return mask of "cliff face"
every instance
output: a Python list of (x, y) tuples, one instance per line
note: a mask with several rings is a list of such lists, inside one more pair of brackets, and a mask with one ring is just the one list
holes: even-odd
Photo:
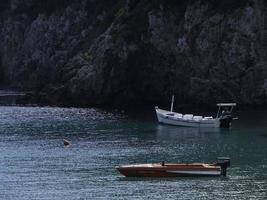
[(233, 101), (243, 104), (257, 104), (262, 105), (267, 103), (267, 13), (264, 1), (256, 0), (226, 1), (222, 2), (214, 0), (205, 1), (145, 0), (79, 0), (70, 1), (66, 0), (49, 0), (44, 3), (39, 3), (35, 1), (12, 0), (0, 4), (1, 17), (0, 22), (0, 68), (2, 84), (15, 86), (36, 91), (36, 95), (43, 101), (54, 104), (94, 105), (99, 104), (145, 104), (162, 103), (169, 100), (171, 94), (175, 94), (177, 104), (206, 104), (225, 101)]

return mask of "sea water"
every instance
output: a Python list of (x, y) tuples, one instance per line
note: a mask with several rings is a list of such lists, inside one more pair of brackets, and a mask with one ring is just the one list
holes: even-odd
[[(267, 199), (267, 111), (245, 111), (238, 113), (240, 120), (234, 121), (231, 129), (207, 129), (189, 128), (159, 125), (156, 120), (154, 110), (149, 110), (143, 118), (142, 111), (137, 115), (91, 108), (85, 109), (72, 108), (30, 107), (0, 107), (0, 199), (8, 200), (53, 199), (153, 199)], [(231, 156), (231, 166), (226, 177), (200, 178), (125, 178), (115, 170), (115, 166), (126, 164), (172, 162), (203, 162), (207, 163), (215, 161), (218, 156)], [(63, 146), (63, 138), (71, 141), (69, 146)]]

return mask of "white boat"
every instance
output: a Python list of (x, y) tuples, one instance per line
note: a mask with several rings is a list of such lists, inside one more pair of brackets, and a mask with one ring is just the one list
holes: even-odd
[(233, 109), (236, 104), (237, 103), (219, 103), (217, 104), (218, 108), (216, 119), (211, 116), (201, 116), (190, 114), (185, 114), (174, 112), (173, 113), (173, 109), (174, 97), (172, 97), (171, 109), (170, 111), (161, 109), (156, 106), (155, 109), (158, 121), (160, 123), (171, 125), (181, 126), (194, 127), (204, 127), (219, 128), (217, 127), (229, 128), (233, 119), (232, 114)]

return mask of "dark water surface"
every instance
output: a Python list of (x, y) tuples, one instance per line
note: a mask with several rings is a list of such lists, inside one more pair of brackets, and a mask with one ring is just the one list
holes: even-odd
[[(22, 200), (37, 199), (172, 199), (267, 199), (267, 111), (248, 111), (239, 113), (240, 120), (235, 121), (231, 130), (207, 129), (186, 128), (157, 125), (152, 109), (144, 118), (142, 114), (132, 117), (116, 112), (109, 112), (96, 109), (9, 107), (0, 107), (0, 199), (18, 199)], [(132, 163), (167, 162), (213, 162), (217, 156), (230, 156), (232, 162), (227, 177), (203, 178), (124, 178), (113, 168), (117, 165)], [(69, 139), (72, 144), (68, 147), (63, 147), (63, 138)]]

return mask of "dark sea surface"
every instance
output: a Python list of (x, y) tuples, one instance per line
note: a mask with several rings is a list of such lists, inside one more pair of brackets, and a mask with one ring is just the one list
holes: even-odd
[[(66, 199), (184, 199), (192, 200), (197, 199), (267, 199), (267, 111), (244, 111), (238, 113), (239, 120), (233, 122), (233, 126), (230, 130), (218, 129), (207, 129), (187, 128), (158, 125), (155, 116), (153, 109), (143, 112), (138, 110), (134, 114), (126, 112), (91, 109), (36, 107), (0, 107), (0, 199), (6, 200), (53, 199), (59, 200)], [(200, 178), (125, 178), (115, 170), (115, 166), (125, 164), (160, 162), (213, 162), (217, 156), (231, 156), (231, 166), (228, 170), (228, 177)], [(67, 147), (63, 147), (63, 138), (68, 139), (72, 144)]]

